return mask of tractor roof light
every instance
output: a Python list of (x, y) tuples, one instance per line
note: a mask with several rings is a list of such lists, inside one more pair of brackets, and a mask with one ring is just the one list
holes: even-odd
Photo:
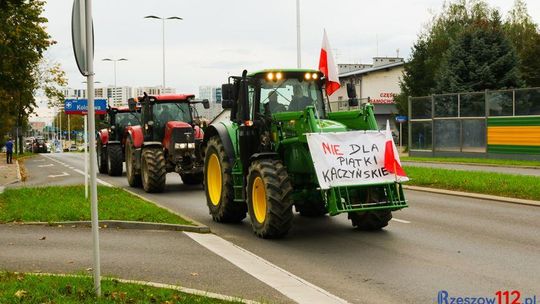
[(267, 79), (270, 80), (274, 80), (274, 74), (271, 72), (267, 74)]
[(318, 78), (318, 74), (317, 73), (313, 73), (312, 76), (313, 79), (317, 79)]
[(281, 80), (283, 76), (281, 72), (277, 72), (279, 73), (275, 73), (277, 74), (275, 75), (277, 80)]
[(308, 80), (309, 80), (313, 77), (312, 76), (310, 73), (306, 73), (305, 75), (305, 79)]

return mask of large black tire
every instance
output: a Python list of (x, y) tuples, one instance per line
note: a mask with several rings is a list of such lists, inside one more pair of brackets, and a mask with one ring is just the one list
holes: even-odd
[(301, 216), (310, 217), (321, 217), (327, 214), (328, 212), (327, 208), (326, 208), (324, 200), (321, 194), (318, 194), (317, 197), (313, 197), (308, 200), (296, 203), (295, 206), (296, 211), (300, 213)]
[(107, 169), (109, 175), (112, 176), (121, 176), (123, 171), (123, 150), (121, 145), (120, 144), (116, 144), (114, 145), (108, 145), (107, 154)]
[(126, 144), (126, 172), (128, 183), (131, 187), (140, 187), (142, 183), (140, 171), (136, 169), (136, 150), (133, 144), (131, 137), (128, 137)]
[(97, 143), (97, 154), (96, 152), (99, 173), (103, 174), (107, 174), (107, 147), (103, 147), (101, 140), (98, 140)]
[(219, 222), (240, 222), (246, 217), (247, 209), (245, 202), (235, 202), (232, 175), (232, 163), (225, 151), (225, 149), (218, 136), (215, 136), (209, 139), (205, 155), (204, 176), (204, 185), (209, 211), (214, 221)]
[(204, 176), (203, 172), (198, 172), (200, 173), (192, 173), (180, 174), (182, 180), (185, 185), (198, 185), (202, 184), (204, 180)]
[(348, 213), (348, 218), (352, 221), (352, 225), (360, 230), (369, 231), (379, 230), (387, 226), (389, 221), (392, 219), (392, 215), (391, 211), (387, 210), (379, 210), (377, 211), (353, 212)]
[(143, 149), (142, 153), (141, 162), (141, 173), (143, 189), (149, 193), (156, 193), (163, 192), (166, 182), (166, 163), (163, 151), (161, 147), (149, 147)]
[(287, 172), (281, 161), (277, 160), (264, 159), (255, 161), (252, 163), (249, 169), (247, 189), (248, 208), (254, 233), (258, 236), (264, 238), (277, 238), (282, 237), (287, 234), (292, 225), (293, 217), (292, 207), (293, 203), (291, 195), (293, 189)]

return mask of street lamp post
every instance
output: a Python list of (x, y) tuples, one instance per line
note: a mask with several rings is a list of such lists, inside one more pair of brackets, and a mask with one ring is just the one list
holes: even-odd
[(117, 62), (122, 61), (128, 61), (128, 59), (124, 58), (114, 59), (108, 58), (104, 58), (106, 59), (102, 59), (102, 61), (106, 61), (113, 62), (114, 64), (114, 86), (116, 89), (117, 85), (117, 73), (116, 66)]
[(166, 17), (168, 18), (152, 15), (151, 15), (143, 17), (146, 19), (157, 19), (162, 20), (162, 46), (163, 50), (162, 67), (163, 76), (162, 81), (162, 88), (165, 88), (165, 21), (168, 20), (182, 20), (184, 19), (176, 16)]
[(301, 68), (301, 34), (300, 15), (300, 0), (296, 0), (296, 4), (297, 30), (297, 68)]

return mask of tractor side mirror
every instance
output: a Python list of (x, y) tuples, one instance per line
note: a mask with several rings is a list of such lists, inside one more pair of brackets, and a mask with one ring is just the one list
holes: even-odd
[(233, 95), (234, 85), (232, 84), (223, 84), (222, 87), (222, 108), (224, 109), (228, 109), (232, 108), (233, 104)]
[(347, 93), (349, 100), (349, 104), (350, 108), (352, 105), (353, 107), (358, 106), (358, 101), (354, 84), (350, 83), (347, 83)]
[(133, 112), (136, 110), (136, 106), (137, 102), (133, 99), (135, 98), (132, 98), (128, 99), (128, 106), (130, 111)]
[(209, 99), (204, 99), (202, 102), (204, 109), (208, 109), (210, 108), (210, 104), (208, 100)]

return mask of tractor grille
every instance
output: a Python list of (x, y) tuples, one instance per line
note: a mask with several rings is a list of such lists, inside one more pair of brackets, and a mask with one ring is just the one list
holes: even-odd
[(172, 142), (175, 143), (189, 143), (194, 142), (194, 136), (193, 129), (191, 128), (174, 128), (172, 132)]

